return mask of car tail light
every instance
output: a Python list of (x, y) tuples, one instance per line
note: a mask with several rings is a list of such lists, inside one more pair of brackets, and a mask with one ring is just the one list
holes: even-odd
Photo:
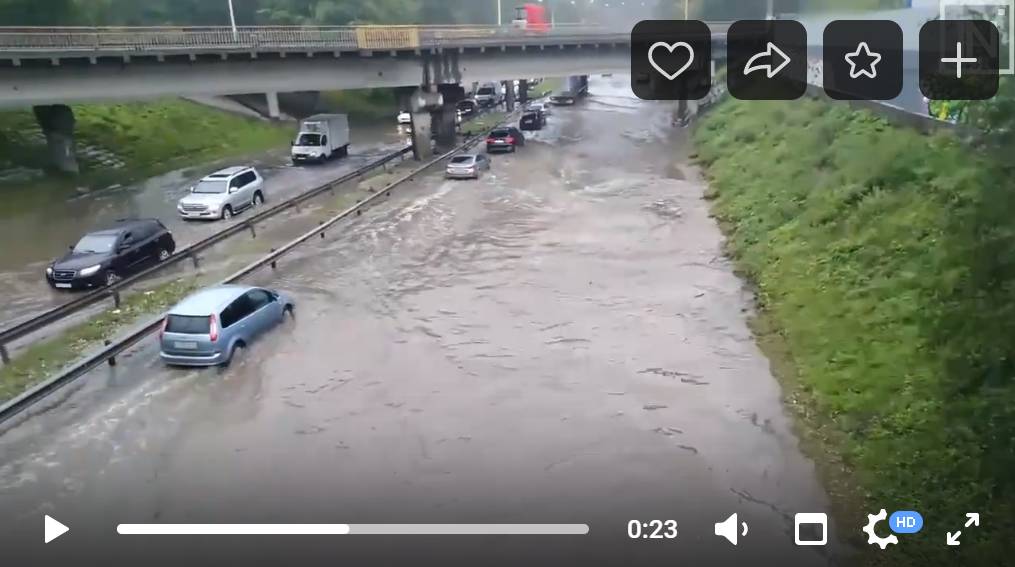
[(487, 143), (491, 143), (495, 142), (495, 138), (491, 137), (488, 137), (486, 140)]
[(163, 338), (167, 328), (168, 322), (168, 316), (163, 319), (162, 325), (159, 332), (159, 337), (160, 341)]
[(214, 314), (209, 316), (209, 337), (211, 342), (216, 342), (219, 337), (219, 333), (218, 322), (216, 317)]
[(506, 138), (506, 142), (510, 144), (514, 144), (515, 140), (513, 136), (509, 136), (507, 137)]

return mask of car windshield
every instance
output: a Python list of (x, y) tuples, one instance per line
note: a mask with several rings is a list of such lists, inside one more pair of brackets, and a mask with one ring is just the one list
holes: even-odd
[(490, 133), (491, 137), (499, 138), (500, 137), (506, 137), (510, 135), (510, 132), (506, 130), (495, 130)]
[(225, 193), (227, 188), (227, 184), (225, 180), (207, 180), (207, 179), (199, 182), (195, 187), (193, 191), (194, 193), (205, 194), (216, 194)]
[(482, 95), (488, 95), (493, 93), (493, 88), (491, 87), (483, 87), (483, 88), (478, 89), (477, 94)]
[(91, 234), (83, 237), (75, 246), (73, 250), (78, 253), (104, 253), (111, 252), (116, 242), (116, 235), (108, 234)]
[(187, 334), (194, 334), (199, 335), (204, 334), (208, 334), (210, 330), (210, 321), (208, 316), (197, 316), (169, 315), (166, 322), (165, 331), (170, 333)]
[(456, 156), (451, 159), (451, 164), (465, 164), (470, 163), (474, 160), (474, 156)]
[(296, 145), (301, 146), (317, 146), (321, 145), (321, 134), (303, 134), (299, 136)]

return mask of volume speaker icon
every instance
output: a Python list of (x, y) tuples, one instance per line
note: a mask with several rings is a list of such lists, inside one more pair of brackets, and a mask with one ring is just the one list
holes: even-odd
[(742, 531), (739, 536), (746, 536), (748, 532), (748, 525), (744, 522), (738, 522), (738, 515), (734, 513), (721, 523), (715, 523), (714, 534), (723, 537), (736, 546), (738, 542), (738, 532), (739, 532), (742, 525)]

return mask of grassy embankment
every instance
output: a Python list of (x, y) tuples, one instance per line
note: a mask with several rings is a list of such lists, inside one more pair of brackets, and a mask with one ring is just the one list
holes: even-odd
[[(1015, 244), (1015, 182), (1008, 164), (998, 162), (944, 134), (930, 137), (892, 126), (868, 114), (818, 100), (787, 103), (727, 102), (705, 117), (694, 135), (709, 178), (715, 213), (729, 235), (728, 246), (743, 273), (756, 285), (761, 310), (755, 330), (786, 389), (786, 397), (797, 412), (803, 436), (822, 465), (826, 484), (838, 509), (841, 536), (863, 546), (863, 563), (1001, 565), (1015, 553)], [(883, 554), (860, 538), (858, 528), (878, 509), (920, 511), (926, 523), (921, 534), (900, 536), (900, 545)], [(962, 528), (967, 511), (982, 513), (982, 527), (963, 529), (961, 548), (945, 547), (945, 532)]]
[(126, 297), (119, 308), (106, 311), (86, 322), (76, 325), (52, 338), (33, 344), (15, 358), (11, 364), (0, 367), (0, 402), (13, 398), (35, 384), (41, 382), (107, 339), (113, 339), (126, 328), (165, 310), (197, 287), (198, 283), (192, 276), (161, 285), (148, 291), (135, 293)]
[(348, 114), (352, 123), (394, 123), (398, 107), (394, 90), (390, 89), (362, 89), (358, 90), (322, 92), (320, 105), (330, 111)]
[[(82, 175), (78, 177), (53, 180), (39, 179), (3, 182), (0, 187), (9, 193), (16, 188), (50, 184), (65, 188), (98, 187), (114, 182), (123, 183), (186, 166), (210, 162), (223, 158), (247, 154), (286, 145), (292, 134), (292, 127), (238, 116), (179, 99), (166, 99), (150, 102), (115, 104), (73, 105), (76, 120), (75, 133)], [(44, 140), (31, 109), (0, 112), (0, 170), (22, 167), (39, 170), (46, 168), (48, 159)]]

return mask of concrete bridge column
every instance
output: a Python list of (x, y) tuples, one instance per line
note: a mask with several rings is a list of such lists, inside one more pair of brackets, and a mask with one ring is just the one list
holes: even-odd
[(431, 129), (432, 119), (430, 112), (410, 112), (411, 120), (410, 126), (414, 159), (418, 160), (426, 160), (433, 156)]
[(76, 158), (74, 135), (75, 118), (72, 110), (68, 105), (57, 104), (33, 106), (33, 111), (46, 139), (51, 165), (56, 170), (63, 173), (79, 174), (79, 165)]
[(504, 82), (505, 101), (506, 111), (511, 113), (514, 109), (515, 105), (515, 93), (514, 89), (513, 80), (509, 80)]
[(269, 92), (265, 94), (267, 105), (269, 118), (275, 119), (279, 119), (281, 115), (280, 110), (278, 94), (277, 92)]
[(431, 111), (431, 124), (437, 135), (436, 138), (438, 147), (443, 151), (449, 150), (455, 146), (457, 141), (457, 103), (465, 98), (464, 88), (458, 85), (439, 85), (438, 90), (442, 100), (442, 105), (438, 108)]
[(524, 105), (528, 102), (529, 98), (528, 93), (529, 89), (528, 80), (526, 79), (519, 79), (519, 103)]

